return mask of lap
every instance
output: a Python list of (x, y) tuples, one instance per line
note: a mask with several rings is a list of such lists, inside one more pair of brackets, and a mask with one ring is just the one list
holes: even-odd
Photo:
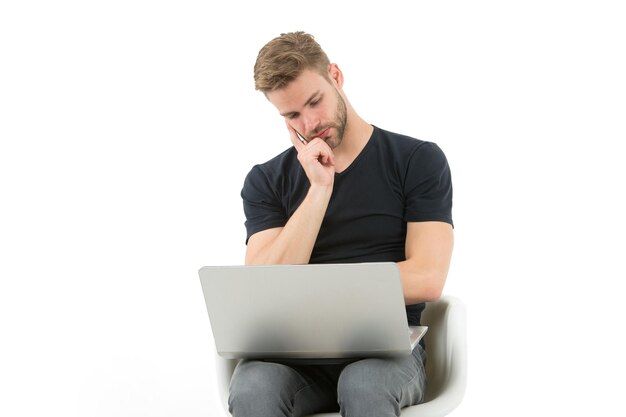
[(230, 387), (231, 401), (234, 397), (237, 402), (257, 402), (272, 401), (291, 408), (288, 415), (303, 415), (320, 412), (337, 411), (340, 404), (350, 407), (352, 402), (374, 402), (377, 395), (398, 399), (396, 407), (403, 407), (414, 404), (422, 400), (425, 387), (425, 372), (424, 367), (425, 353), (419, 345), (410, 356), (398, 358), (371, 358), (347, 361), (343, 363), (330, 365), (302, 365), (295, 363), (282, 363), (278, 361), (259, 361), (245, 360), (240, 362), (234, 372)]

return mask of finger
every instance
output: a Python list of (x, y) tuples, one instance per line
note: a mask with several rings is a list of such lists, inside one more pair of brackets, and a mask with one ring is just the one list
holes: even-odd
[(316, 138), (320, 145), (323, 150), (328, 157), (328, 162), (330, 162), (333, 166), (334, 164), (334, 153), (332, 149), (326, 142), (326, 141), (320, 138)]
[(298, 152), (300, 152), (305, 146), (298, 137), (294, 128), (285, 120), (285, 125), (286, 125), (290, 135), (290, 139), (292, 143)]
[(315, 138), (309, 142), (308, 147), (312, 152), (317, 153), (318, 159), (325, 164), (335, 165), (334, 154), (330, 147), (325, 141), (320, 138)]

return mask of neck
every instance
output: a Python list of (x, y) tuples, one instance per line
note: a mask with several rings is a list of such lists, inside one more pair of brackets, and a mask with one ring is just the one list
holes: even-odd
[(337, 147), (333, 151), (335, 158), (335, 166), (336, 172), (341, 172), (347, 168), (356, 158), (366, 145), (373, 132), (373, 127), (359, 116), (351, 107), (348, 111), (347, 123), (342, 143)]

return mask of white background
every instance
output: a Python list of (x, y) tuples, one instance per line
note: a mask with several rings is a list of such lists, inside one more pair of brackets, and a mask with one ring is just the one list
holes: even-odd
[(259, 48), (283, 31), (304, 30), (313, 34), (345, 74), (345, 91), (359, 114), (378, 126), (438, 143), (447, 154), (453, 172), (456, 246), (446, 291), (463, 299), (468, 307), (470, 373), (466, 397), (453, 416), (623, 415), (624, 341), (621, 283), (624, 279), (624, 152), (626, 104), (625, 15), (619, 1), (504, 1), (354, 2), (350, 8), (336, 1), (273, 1), (220, 3), (205, 1), (19, 1), (0, 3), (0, 412), (1, 416), (217, 416), (221, 409), (215, 391), (212, 338), (197, 273), (201, 265), (242, 264), (245, 234), (239, 191), (247, 171), (290, 145), (278, 112), (253, 88), (252, 69)]

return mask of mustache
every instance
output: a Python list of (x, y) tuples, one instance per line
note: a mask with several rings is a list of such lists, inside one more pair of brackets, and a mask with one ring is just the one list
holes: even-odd
[(311, 138), (315, 138), (319, 134), (330, 128), (337, 128), (339, 127), (334, 124), (330, 124), (317, 128), (311, 132), (312, 133), (308, 136)]

